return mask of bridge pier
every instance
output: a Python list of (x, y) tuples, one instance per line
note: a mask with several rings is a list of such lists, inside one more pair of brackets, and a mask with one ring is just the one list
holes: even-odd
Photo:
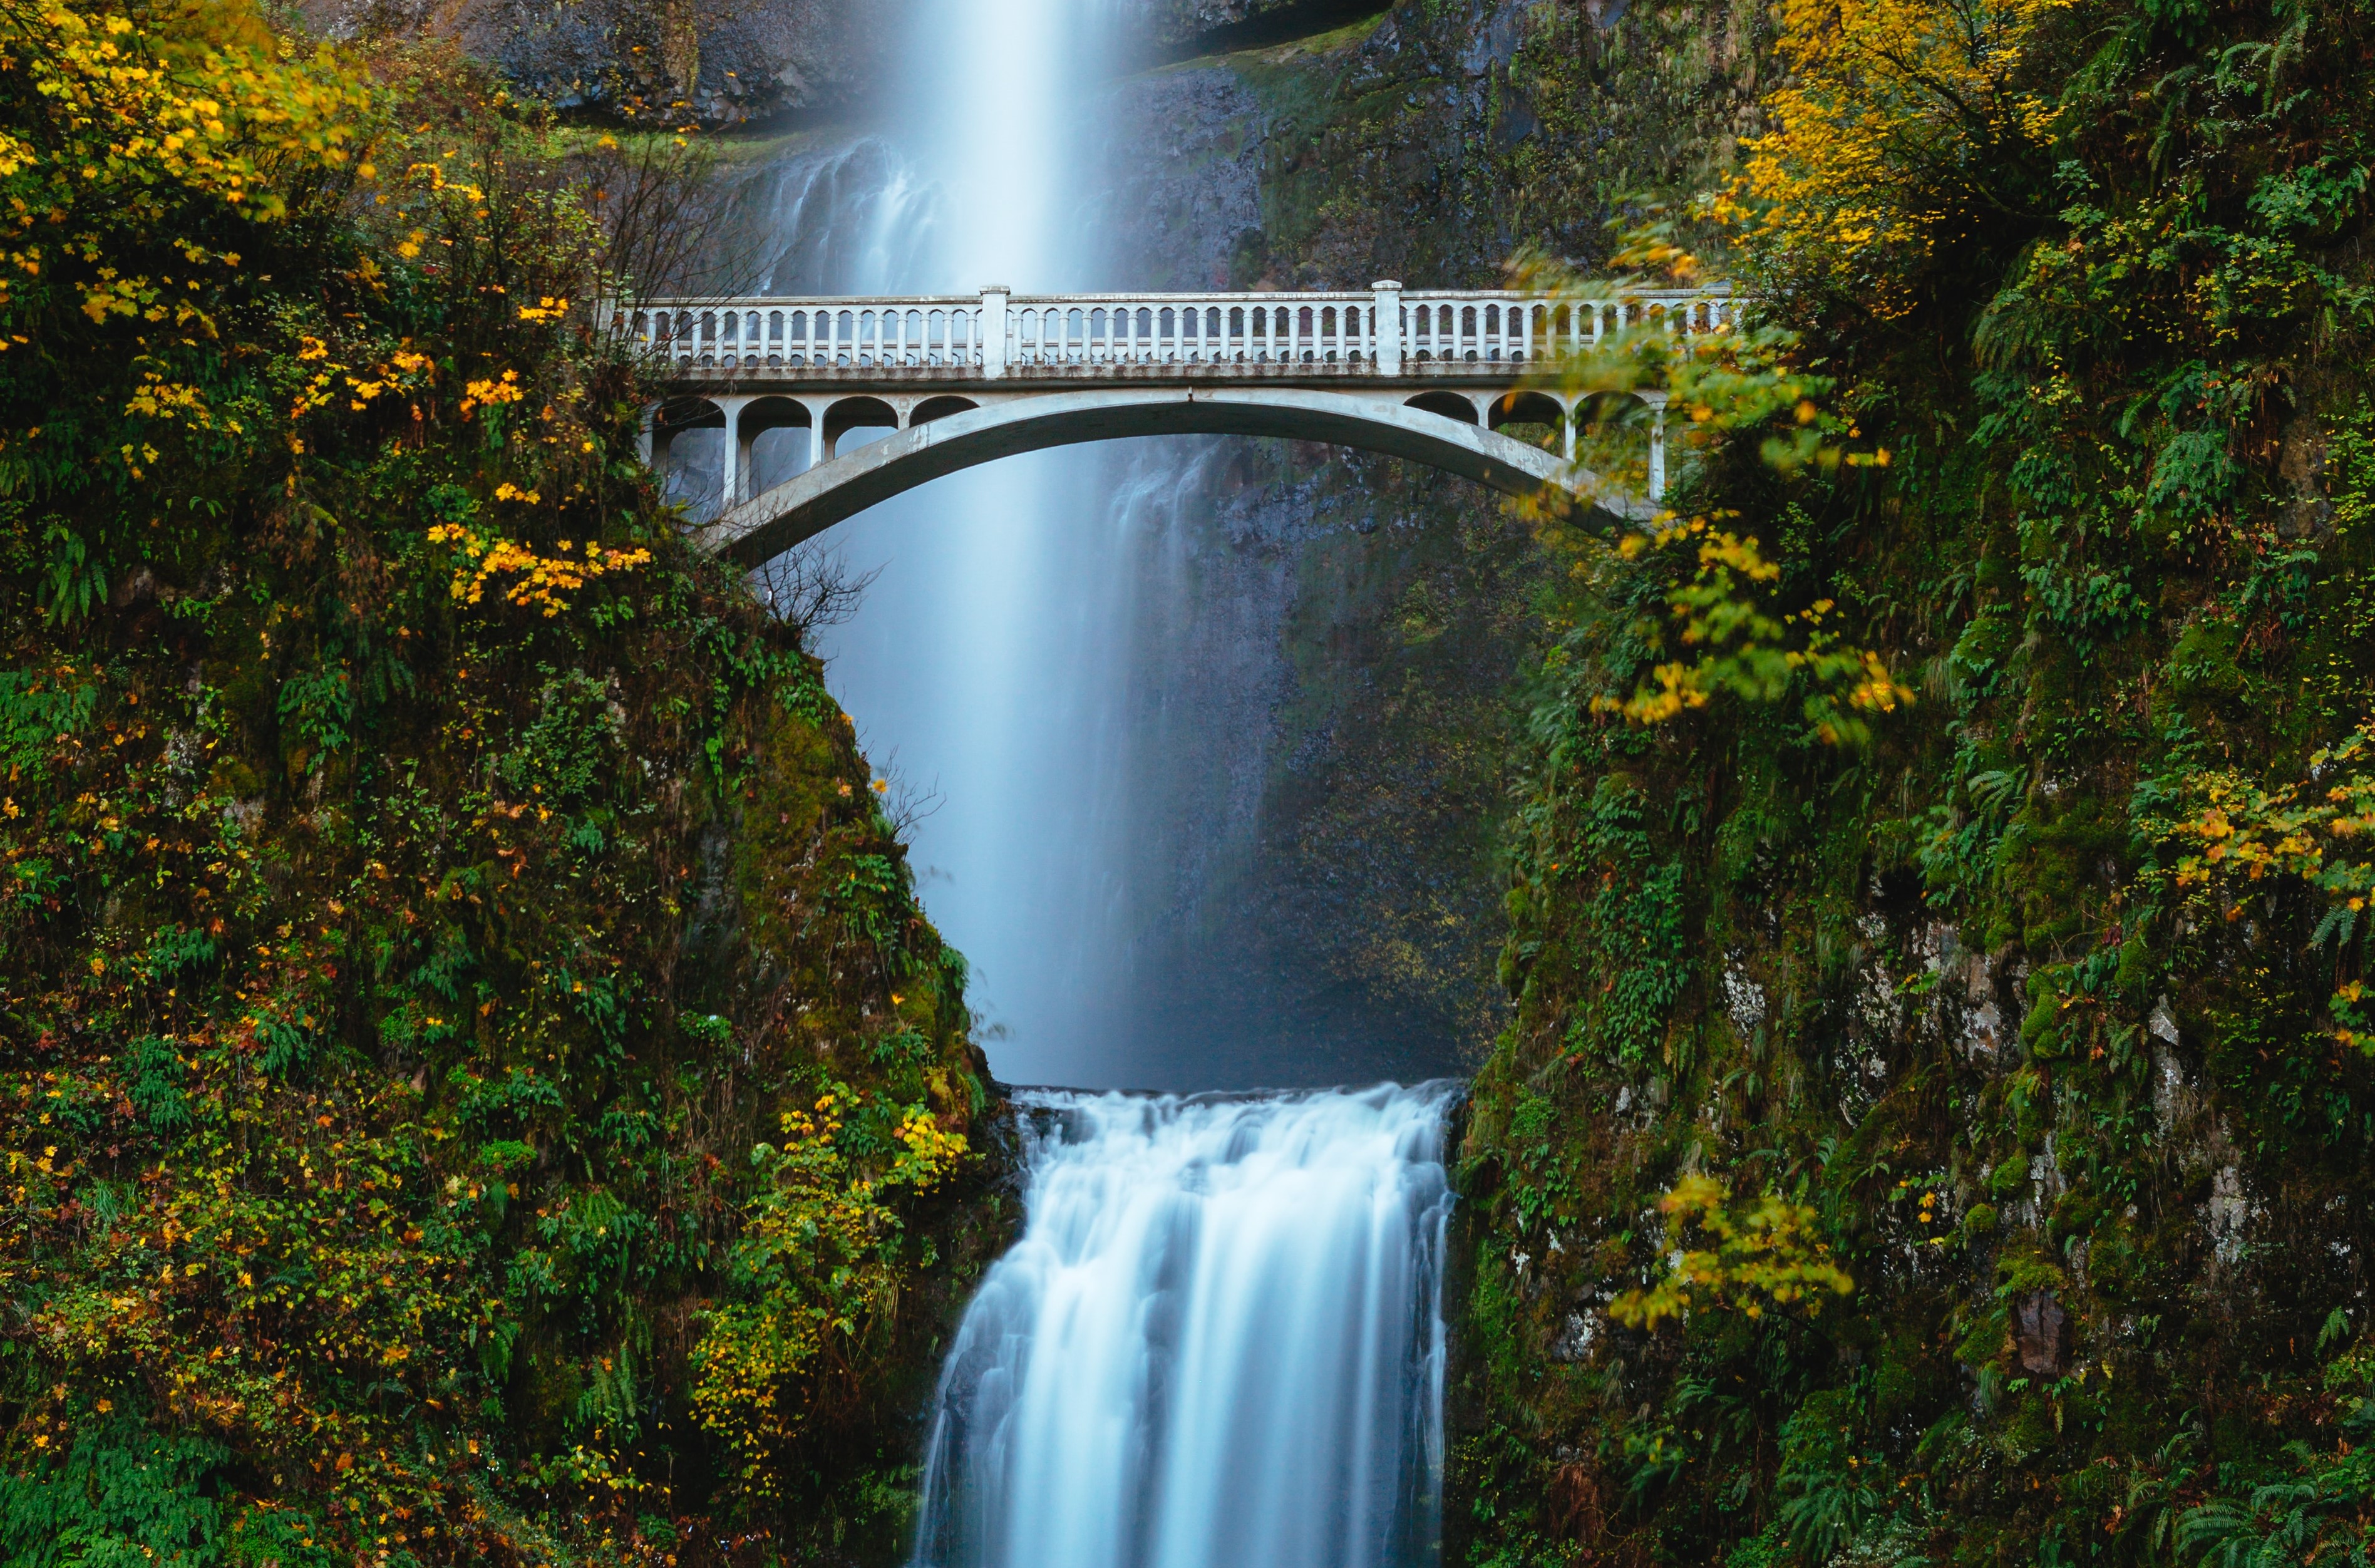
[(1668, 395), (1663, 392), (1637, 392), (1633, 395), (1649, 406), (1652, 412), (1649, 448), (1648, 499), (1653, 503), (1662, 502), (1666, 478), (1665, 423)]
[(740, 416), (751, 398), (726, 396), (715, 399), (725, 418), (725, 436), (721, 479), (722, 505), (730, 508), (744, 499), (743, 485), (748, 464), (748, 442), (742, 432)]

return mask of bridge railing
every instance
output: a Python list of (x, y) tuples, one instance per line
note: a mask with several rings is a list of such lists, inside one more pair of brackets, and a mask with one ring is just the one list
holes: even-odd
[(992, 288), (976, 296), (684, 298), (649, 301), (620, 313), (627, 336), (646, 351), (686, 371), (948, 370), (994, 380), (1014, 371), (1083, 370), (1105, 366), (1238, 367), (1335, 365), (1353, 373), (1400, 375), (1471, 366), (1521, 367), (1587, 350), (1629, 330), (1651, 326), (1686, 336), (1733, 325), (1734, 305), (1728, 289), (1669, 290), (1580, 297), (1487, 290), (1411, 290), (1385, 283), (1368, 291), (1026, 295)]

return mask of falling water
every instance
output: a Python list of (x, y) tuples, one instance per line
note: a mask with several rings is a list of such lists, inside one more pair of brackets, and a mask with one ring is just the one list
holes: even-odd
[(1160, 1098), (1040, 1091), (1023, 1097), (1033, 1129), (1024, 1234), (987, 1274), (950, 1352), (937, 1394), (915, 1568), (1407, 1568), (1436, 1557), (1445, 1349), (1440, 1276), (1451, 1199), (1442, 1155), (1451, 1084), (1277, 1096)]
[(749, 291), (760, 294), (858, 294), (888, 289), (915, 270), (915, 260), (931, 253), (943, 205), (938, 191), (891, 142), (878, 136), (866, 136), (778, 160), (739, 192), (749, 253), (734, 257), (736, 270), (750, 275)]
[[(1136, 511), (1116, 503), (1105, 455), (1077, 450), (1031, 454), (940, 479), (836, 528), (827, 547), (854, 572), (878, 572), (855, 620), (823, 634), (830, 685), (859, 724), (867, 752), (932, 808), (909, 831), (933, 918), (973, 965), (972, 998), (990, 1022), (992, 1066), (1004, 1078), (1093, 1084), (1147, 1081), (1119, 1057), (1113, 1027), (1128, 978), (1123, 879), (1133, 606), (1143, 582)], [(774, 293), (966, 292), (999, 281), (1027, 291), (1084, 287), (1110, 264), (1082, 159), (1081, 96), (1056, 87), (1093, 79), (1112, 20), (1110, 0), (918, 0), (887, 128), (799, 149), (741, 181), (732, 251), (735, 285)], [(702, 430), (679, 439), (670, 493), (699, 509), (721, 491), (722, 436)], [(808, 432), (787, 430), (763, 435), (752, 453), (761, 485), (797, 470)]]
[[(1452, 1085), (1184, 1099), (1046, 1091), (1021, 1095), (1029, 1182), (1023, 1236), (987, 1273), (943, 1368), (933, 1413), (916, 1568), (1424, 1568), (1437, 1557), (1445, 1339), (1440, 1280), (1450, 1197), (1442, 1152)], [(1160, 989), (1140, 973), (1133, 922), (1148, 908), (1194, 915), (1203, 864), (1251, 811), (1261, 781), (1211, 730), (1259, 739), (1272, 698), (1257, 679), (1183, 698), (1178, 648), (1197, 629), (1182, 509), (1214, 446), (1176, 441), (1038, 454), (938, 480), (835, 529), (833, 546), (854, 570), (881, 569), (857, 618), (829, 635), (829, 678), (877, 762), (944, 796), (913, 831), (928, 909), (975, 967), (972, 998), (1006, 1031), (989, 1048), (1001, 1077), (1088, 1084), (1195, 1080), (1198, 1062), (1133, 1060), (1120, 1044), (1128, 1010)], [(997, 281), (1029, 292), (1123, 283), (1099, 231), (1097, 185), (1082, 167), (1084, 80), (1115, 0), (919, 0), (898, 129), (800, 148), (744, 183), (744, 276), (772, 293), (965, 291)], [(716, 487), (715, 457), (687, 439), (678, 494)]]

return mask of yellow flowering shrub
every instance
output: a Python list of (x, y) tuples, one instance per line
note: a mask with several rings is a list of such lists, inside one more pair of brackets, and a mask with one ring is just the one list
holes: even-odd
[[(2244, 897), (2270, 879), (2289, 879), (2316, 890), (2323, 907), (2312, 941), (2347, 953), (2360, 930), (2375, 891), (2375, 722), (2368, 722), (2338, 743), (2311, 753), (2309, 779), (2270, 788), (2230, 768), (2204, 772), (2192, 779), (2194, 809), (2169, 825), (2168, 836), (2182, 852), (2172, 878), (2213, 920), (2239, 918)], [(2363, 974), (2339, 978), (2332, 999), (2333, 1034), (2338, 1043), (2375, 1055), (2375, 1005)]]
[(499, 376), (469, 381), (466, 386), (466, 395), (458, 408), (466, 418), (477, 407), (500, 406), (519, 401), (524, 395), (516, 370), (506, 370)]
[(1727, 1310), (1755, 1318), (1770, 1310), (1798, 1306), (1817, 1312), (1826, 1297), (1850, 1295), (1854, 1284), (1819, 1237), (1816, 1210), (1768, 1190), (1750, 1201), (1735, 1202), (1725, 1184), (1704, 1174), (1684, 1175), (1659, 1202), (1659, 1208), (1676, 1228), (1696, 1228), (1703, 1244), (1672, 1251), (1662, 1275), (1649, 1287), (1625, 1292), (1609, 1305), (1609, 1316), (1625, 1326), (1648, 1330), (1695, 1311)]
[[(74, 265), (81, 311), (95, 324), (115, 315), (186, 325), (195, 316), (209, 337), (216, 330), (183, 295), (187, 279), (124, 267), (102, 244), (99, 229), (74, 223), (75, 210), (89, 202), (127, 204), (118, 218), (160, 220), (178, 199), (194, 195), (228, 203), (253, 219), (271, 221), (287, 215), (289, 176), (306, 168), (348, 168), (365, 179), (372, 105), (368, 87), (325, 47), (307, 53), (276, 45), (267, 33), (245, 40), (219, 16), (197, 40), (156, 31), (119, 8), (45, 0), (11, 0), (0, 5), (0, 53), (49, 108), (49, 128), (59, 136), (46, 145), (0, 130), (0, 176), (16, 196), (5, 240), (18, 242), (9, 257), (15, 272), (31, 277), (57, 262)], [(184, 237), (179, 245), (188, 267), (239, 266), (241, 258)], [(0, 269), (0, 304), (13, 277)]]
[[(427, 531), (430, 544), (449, 546), (463, 558), (454, 573), (449, 592), (455, 601), (472, 605), (481, 603), (490, 580), (510, 579), (498, 584), (501, 596), (514, 607), (539, 608), (546, 617), (555, 617), (569, 607), (562, 594), (577, 592), (591, 581), (609, 573), (631, 571), (649, 563), (653, 557), (647, 548), (613, 549), (587, 541), (581, 550), (574, 541), (562, 538), (552, 555), (542, 555), (523, 542), (480, 533), (461, 524), (440, 524)], [(498, 487), (495, 499), (534, 504), (542, 498), (507, 483)]]
[(1615, 551), (1626, 562), (1660, 554), (1679, 554), (1690, 572), (1667, 593), (1668, 620), (1643, 619), (1635, 628), (1639, 643), (1662, 654), (1629, 694), (1593, 694), (1589, 709), (1648, 725), (1663, 723), (1727, 691), (1745, 700), (1770, 703), (1802, 686), (1806, 717), (1819, 737), (1829, 744), (1865, 738), (1871, 714), (1891, 713), (1914, 700), (1877, 652), (1846, 643), (1825, 624), (1837, 607), (1825, 598), (1798, 610), (1779, 610), (1767, 597), (1782, 569), (1762, 554), (1758, 539), (1726, 530), (1707, 518), (1667, 519), (1651, 529), (1626, 535)]
[(1931, 258), (1938, 230), (1950, 214), (2001, 210), (2003, 195), (1981, 171), (2037, 165), (2053, 136), (2056, 111), (2032, 82), (2049, 19), (2070, 0), (1781, 0), (1775, 47), (1786, 75), (1761, 100), (1772, 130), (1743, 141), (1740, 169), (1708, 201), (1713, 216), (1734, 227), (1774, 270), (1802, 283), (1818, 279), (1882, 317), (1903, 314), (1915, 301), (1914, 282)]
[(698, 1350), (692, 1405), (702, 1423), (725, 1440), (737, 1458), (744, 1483), (759, 1493), (774, 1489), (769, 1460), (799, 1429), (805, 1398), (819, 1383), (856, 1378), (861, 1351), (892, 1326), (904, 1272), (899, 1247), (905, 1224), (894, 1202), (901, 1194), (928, 1192), (954, 1172), (969, 1149), (964, 1136), (943, 1128), (922, 1105), (901, 1106), (835, 1085), (807, 1109), (785, 1112), (781, 1147), (760, 1146), (751, 1156), (763, 1180), (737, 1256), (737, 1273), (756, 1297), (714, 1307)]

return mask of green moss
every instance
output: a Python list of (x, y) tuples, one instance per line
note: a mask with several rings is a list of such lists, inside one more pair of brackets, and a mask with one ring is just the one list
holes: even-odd
[[(2163, 82), (2269, 36), (2264, 13), (2213, 6), (2178, 29), (2152, 9), (2109, 4), (2033, 64), (2070, 129), (2054, 154), (2086, 202), (2039, 201), (2017, 235), (1949, 220), (1918, 309), (1896, 324), (1820, 305), (1778, 257), (1773, 309), (1804, 330), (1861, 429), (1898, 456), (1885, 473), (1776, 475), (1748, 442), (1703, 454), (1674, 503), (1766, 540), (1786, 607), (1821, 599), (1917, 693), (1861, 747), (1825, 746), (1795, 706), (1716, 700), (1652, 729), (1610, 714), (1638, 686), (1672, 577), (1579, 542), (1549, 622), (1511, 841), (1504, 974), (1518, 1010), (1478, 1079), (1462, 1172), (1480, 1234), (1472, 1325), (1494, 1347), (1470, 1368), (1448, 1486), (1457, 1562), (2151, 1562), (2174, 1550), (2311, 1562), (2364, 1552), (2375, 1480), (2336, 1422), (2369, 1420), (2355, 1322), (2330, 1315), (2356, 1289), (2375, 1075), (2335, 1031), (2369, 949), (2339, 884), (2268, 868), (2215, 871), (2205, 814), (2262, 790), (2307, 800), (2356, 776), (2306, 760), (2369, 722), (2375, 675), (2368, 410), (2362, 317), (2313, 312), (2369, 289), (2361, 201), (2287, 309), (2227, 335), (2194, 307), (2178, 252), (2122, 248), (2179, 203), (2268, 282), (2301, 254), (2254, 194), (2327, 157), (2358, 167), (2367, 117), (2258, 100), (2269, 140), (2228, 139), (2204, 99), (2165, 102), (2154, 130), (2193, 150), (2188, 174), (2145, 158), (2137, 106), (2079, 65), (2109, 35)], [(1654, 1205), (1684, 1171), (1813, 1205), (1857, 1292), (1841, 1312), (1707, 1313), (1643, 1335), (1593, 1316), (1611, 1295), (1660, 1278), (1682, 1245)], [(1607, 36), (1545, 25), (1498, 92), (1601, 70), (1607, 51), (1699, 11), (1633, 11)], [(2204, 388), (2282, 365), (2293, 400), (2203, 422)], [(2332, 53), (2315, 91), (2327, 103), (2363, 103), (2365, 58)], [(2029, 347), (1985, 360), (1969, 349), (1977, 322), (2019, 319)], [(1608, 124), (1581, 94), (1537, 100), (1546, 125)], [(2348, 6), (2315, 22), (2336, 51), (2357, 47), (2369, 21)], [(1566, 193), (1598, 188), (1601, 166), (1571, 160)], [(2104, 309), (2133, 312), (2116, 344), (2094, 334)], [(1569, 1318), (1598, 1325), (1578, 1355)]]
[[(403, 122), (368, 124), (389, 168), (419, 151), (457, 178), (370, 202), (324, 169), (289, 166), (280, 222), (164, 177), (76, 218), (118, 270), (187, 271), (197, 241), (243, 258), (191, 282), (216, 331), (184, 371), (219, 415), (209, 427), (138, 420), (140, 374), (180, 355), (141, 317), (90, 318), (74, 268), (0, 303), (8, 328), (57, 357), (0, 359), (0, 443), (20, 506), (0, 509), (0, 732), (10, 752), (0, 833), (0, 1115), (20, 1157), (0, 1271), (19, 1307), (0, 1342), (0, 1553), (8, 1561), (656, 1562), (727, 1534), (808, 1562), (892, 1560), (939, 1332), (1013, 1216), (991, 1186), (1005, 1145), (963, 998), (963, 966), (921, 916), (900, 844), (814, 657), (755, 603), (738, 572), (691, 551), (633, 450), (645, 386), (598, 332), (523, 317), (521, 301), (596, 296), (595, 237), (563, 170), (486, 85), (434, 53), (385, 59)], [(895, 1194), (868, 1260), (894, 1305), (833, 1326), (746, 1391), (782, 1417), (769, 1486), (732, 1467), (688, 1399), (713, 1315), (761, 1291), (743, 1244), (775, 1168), (753, 1154), (829, 1091), (867, 1108), (833, 1135), (846, 1184), (871, 1191), (896, 1138), (923, 1124), (977, 1142), (952, 1181)], [(57, 131), (30, 92), (0, 112), (16, 134)], [(98, 586), (60, 599), (57, 560)], [(229, 26), (236, 7), (207, 7), (188, 26)], [(431, 260), (398, 253), (416, 227)]]

